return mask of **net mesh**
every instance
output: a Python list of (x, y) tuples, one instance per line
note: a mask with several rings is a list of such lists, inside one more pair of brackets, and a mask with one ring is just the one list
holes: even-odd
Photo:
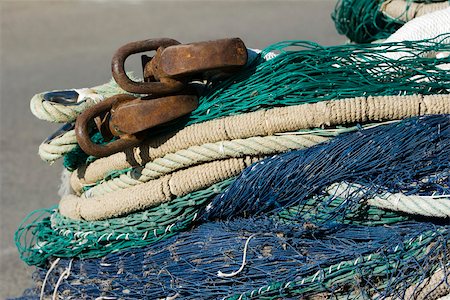
[[(214, 199), (209, 209), (207, 219), (227, 219), (243, 216), (259, 215), (302, 203), (312, 195), (323, 192), (324, 187), (344, 181), (359, 184), (368, 188), (364, 193), (367, 197), (385, 192), (424, 195), (450, 195), (449, 184), (450, 124), (448, 115), (433, 115), (407, 119), (403, 121), (339, 136), (328, 142), (303, 150), (293, 151), (262, 160), (243, 171), (234, 183), (225, 192)], [(346, 211), (349, 206), (348, 201), (345, 206), (338, 209), (329, 217), (338, 216)]]
[[(59, 294), (69, 298), (90, 298), (101, 297), (137, 299), (150, 295), (159, 299), (177, 296), (184, 299), (240, 299), (257, 298), (266, 299), (321, 295), (326, 298), (341, 297), (360, 299), (383, 298), (388, 295), (402, 298), (407, 288), (417, 282), (432, 275), (439, 267), (448, 266), (448, 227), (426, 222), (402, 222), (385, 226), (368, 227), (355, 225), (329, 224), (313, 228), (295, 223), (281, 223), (275, 218), (239, 219), (227, 223), (217, 222), (206, 223), (189, 232), (162, 241), (158, 244), (108, 255), (101, 259), (63, 259), (57, 265), (56, 269), (49, 273), (44, 289), (47, 295), (52, 293), (60, 276), (70, 267), (70, 275), (58, 287)], [(34, 276), (37, 283), (35, 294), (40, 288), (48, 269), (39, 268)], [(217, 272), (230, 273), (235, 272), (242, 266), (243, 252), (246, 252), (245, 264), (241, 272), (231, 277), (220, 277)]]
[(39, 209), (29, 214), (24, 220), (15, 234), (15, 239), (21, 259), (30, 265), (42, 265), (50, 256), (63, 257), (97, 257), (126, 248), (143, 246), (164, 239), (190, 227), (197, 217), (200, 208), (204, 207), (214, 196), (224, 191), (227, 186), (232, 183), (233, 177), (203, 190), (197, 191), (144, 211), (127, 215), (126, 217), (110, 219), (103, 221), (83, 221), (73, 220), (60, 215), (56, 208), (44, 209)]
[[(386, 39), (404, 24), (404, 21), (387, 16), (383, 14), (380, 8), (382, 4), (386, 0), (339, 0), (336, 5), (334, 12), (332, 14), (332, 18), (339, 33), (345, 35), (352, 41), (358, 43), (366, 43)], [(427, 4), (443, 2), (448, 2), (448, 0), (405, 0), (405, 11), (402, 13), (406, 15), (410, 7), (409, 3), (416, 3)]]
[[(265, 49), (255, 61), (243, 70), (225, 81), (209, 83), (199, 98), (200, 106), (187, 117), (169, 127), (156, 129), (161, 132), (211, 120), (222, 117), (277, 107), (364, 96), (410, 95), (417, 94), (429, 95), (434, 94), (449, 94), (446, 88), (450, 83), (450, 73), (438, 66), (450, 62), (450, 57), (438, 60), (422, 55), (430, 52), (450, 51), (450, 45), (443, 42), (450, 34), (446, 34), (439, 39), (385, 44), (322, 46), (312, 42), (302, 41), (288, 41), (277, 43)], [(66, 156), (64, 165), (69, 169), (76, 169), (80, 162), (85, 162), (87, 157), (81, 154), (79, 147), (75, 155)], [(389, 58), (389, 54), (403, 52), (413, 54), (400, 60)], [(275, 58), (265, 61), (261, 57), (272, 51), (279, 53)]]
[[(292, 215), (306, 223), (325, 224), (329, 222), (348, 223), (347, 219), (362, 225), (396, 222), (405, 220), (403, 216), (397, 216), (366, 205), (360, 201), (375, 194), (400, 191), (406, 194), (429, 195), (449, 195), (449, 155), (450, 132), (448, 116), (435, 115), (411, 119), (341, 135), (329, 142), (318, 146), (271, 157), (246, 169), (236, 180), (230, 179), (206, 189), (155, 207), (147, 211), (112, 220), (92, 222), (70, 220), (54, 212), (50, 218), (49, 211), (38, 211), (38, 217), (33, 215), (26, 219), (16, 234), (16, 240), (22, 258), (29, 264), (42, 264), (49, 256), (68, 257), (98, 257), (124, 248), (141, 246), (160, 241), (180, 231), (187, 230), (193, 226), (195, 220), (230, 219), (242, 216), (246, 217), (276, 212)], [(369, 187), (362, 193), (351, 193), (343, 200), (327, 193), (327, 189), (332, 183), (347, 181)]]

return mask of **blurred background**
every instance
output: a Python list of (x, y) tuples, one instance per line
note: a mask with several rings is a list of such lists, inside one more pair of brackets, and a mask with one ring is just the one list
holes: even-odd
[[(32, 285), (31, 274), (33, 270), (20, 260), (13, 239), (14, 233), (21, 220), (32, 210), (57, 204), (59, 200), (57, 194), (62, 166), (60, 161), (50, 166), (41, 161), (37, 153), (39, 144), (60, 126), (36, 119), (30, 112), (29, 101), (35, 93), (51, 90), (90, 87), (107, 82), (110, 78), (110, 59), (118, 47), (128, 42), (150, 38), (169, 37), (184, 43), (229, 37), (241, 37), (248, 47), (260, 49), (278, 41), (295, 39), (310, 40), (327, 45), (345, 43), (345, 38), (338, 35), (330, 17), (337, 0), (257, 1), (192, 1), (188, 0), (170, 1), (0, 1), (0, 72), (0, 119), (1, 138), (0, 159), (1, 185), (0, 226), (1, 230), (0, 247), (0, 299), (21, 295), (24, 289)], [(130, 66), (138, 72), (139, 57), (135, 56)]]

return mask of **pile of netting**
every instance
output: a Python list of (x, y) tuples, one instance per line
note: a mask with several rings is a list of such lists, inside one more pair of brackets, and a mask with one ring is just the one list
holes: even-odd
[[(415, 18), (428, 14), (432, 12), (444, 10), (450, 6), (449, 0), (339, 0), (332, 17), (339, 33), (346, 35), (352, 42), (362, 43), (371, 42), (377, 40), (387, 39), (393, 33), (399, 29), (405, 23)], [(443, 20), (449, 16), (438, 14), (433, 17)], [(420, 31), (413, 34), (421, 35)], [(423, 30), (428, 30), (424, 27)]]
[[(125, 93), (114, 81), (98, 87), (37, 94), (31, 101), (31, 109), (38, 118), (66, 124), (63, 131), (51, 136), (40, 147), (40, 157), (49, 162), (64, 157), (65, 167), (59, 205), (30, 213), (20, 225), (15, 237), (21, 259), (37, 268), (34, 276), (35, 286), (24, 292), (23, 298), (106, 299), (250, 299), (310, 298), (389, 299), (437, 299), (450, 293), (449, 276), (450, 156), (450, 78), (448, 71), (450, 57), (440, 54), (450, 52), (450, 30), (423, 39), (325, 47), (310, 42), (288, 41), (270, 46), (259, 53), (249, 50), (250, 61), (242, 70), (227, 79), (214, 79), (204, 85), (200, 92), (198, 108), (185, 118), (159, 128), (139, 146), (102, 158), (88, 156), (78, 147), (72, 124), (82, 112), (111, 95)], [(50, 95), (77, 97), (76, 103), (50, 102)], [(107, 143), (97, 131), (91, 137), (96, 143)], [(355, 1), (369, 9), (367, 1)]]

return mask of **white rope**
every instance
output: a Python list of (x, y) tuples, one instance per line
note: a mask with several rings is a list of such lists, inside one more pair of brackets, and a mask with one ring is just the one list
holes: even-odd
[(39, 147), (38, 153), (41, 159), (47, 162), (52, 163), (71, 151), (77, 147), (77, 143), (76, 135), (74, 129), (66, 132), (62, 135), (54, 138), (46, 142), (43, 142)]
[(61, 275), (58, 280), (55, 286), (54, 291), (52, 296), (52, 300), (56, 300), (58, 291), (58, 289), (63, 280), (67, 279), (70, 275), (73, 259), (71, 259), (68, 266)]
[[(388, 43), (410, 41), (431, 40), (434, 42), (438, 42), (446, 44), (450, 43), (450, 38), (445, 39), (439, 36), (443, 34), (450, 33), (450, 8), (445, 9), (430, 13), (414, 19), (408, 22), (388, 38), (386, 39), (384, 43)], [(413, 57), (417, 55), (425, 56), (434, 55), (436, 58), (436, 53), (432, 54), (428, 53), (418, 53), (412, 49), (406, 51), (404, 50), (395, 52), (394, 51), (383, 54), (386, 57), (397, 60), (407, 57)]]
[[(76, 91), (78, 95), (76, 102), (72, 105), (68, 105), (44, 100), (45, 95), (52, 92), (58, 92), (58, 91), (43, 92), (35, 95), (30, 102), (30, 108), (32, 113), (39, 119), (50, 122), (63, 123), (71, 122), (75, 121), (78, 115), (88, 108), (113, 95), (127, 93), (116, 84), (113, 79), (109, 82), (92, 88), (85, 88), (65, 90), (60, 90), (59, 92), (70, 91)], [(133, 73), (128, 73), (129, 78), (133, 78)]]
[(362, 197), (367, 201), (367, 204), (384, 209), (429, 217), (439, 217), (443, 218), (450, 217), (450, 195), (440, 196), (424, 196), (412, 195), (408, 196), (402, 193), (395, 193), (383, 192), (382, 194), (372, 195), (370, 199), (364, 198), (364, 196), (370, 192), (370, 189), (361, 185), (353, 183), (339, 182), (341, 183), (336, 183), (327, 188), (327, 193), (334, 196), (346, 198), (353, 195), (353, 196)]
[(400, 21), (407, 22), (415, 18), (437, 11), (445, 9), (449, 7), (449, 2), (445, 0), (439, 2), (429, 3), (420, 3), (409, 0), (383, 0), (380, 6), (380, 11), (388, 18), (394, 21)]
[(59, 263), (60, 259), (61, 258), (58, 258), (54, 260), (46, 274), (46, 275), (43, 281), (40, 293), (40, 300), (43, 300), (44, 298), (44, 294), (46, 283), (51, 272), (56, 266)]
[(244, 249), (242, 261), (242, 263), (240, 267), (237, 271), (230, 273), (224, 273), (219, 270), (217, 274), (218, 277), (223, 278), (228, 278), (233, 277), (239, 274), (244, 269), (246, 262), (246, 260), (248, 245), (251, 239), (257, 235), (258, 234), (252, 234), (247, 240), (245, 244)]
[(46, 121), (60, 123), (73, 122), (80, 113), (104, 99), (103, 95), (97, 94), (93, 89), (80, 89), (78, 90), (74, 89), (79, 94), (77, 102), (72, 105), (66, 105), (44, 100), (44, 96), (47, 92), (38, 94), (33, 97), (30, 102), (30, 108), (32, 113), (38, 118)]
[(318, 135), (284, 135), (280, 136), (253, 137), (246, 139), (240, 139), (215, 143), (210, 143), (199, 146), (195, 146), (166, 155), (162, 158), (158, 158), (146, 164), (144, 168), (136, 175), (136, 170), (127, 172), (114, 179), (102, 182), (91, 188), (84, 196), (87, 198), (106, 194), (115, 191), (132, 187), (144, 183), (175, 171), (195, 165), (207, 162), (230, 158), (236, 158), (248, 155), (266, 155), (284, 152), (296, 149), (301, 149), (313, 146), (317, 144), (328, 140), (329, 138)]
[[(348, 98), (337, 101), (333, 100), (320, 102), (312, 104), (301, 104), (292, 106), (272, 108), (263, 113), (271, 118), (278, 117), (285, 113), (286, 117), (276, 121), (277, 125), (283, 125), (296, 124), (295, 128), (291, 128), (287, 131), (313, 128), (325, 125), (339, 125), (362, 122), (398, 119), (420, 115), (450, 113), (449, 95), (436, 95), (384, 96), (375, 96)], [(51, 163), (60, 158), (75, 148), (77, 144), (75, 132), (72, 130), (67, 132), (62, 136), (54, 139), (42, 144), (39, 149), (39, 154), (43, 160)], [(260, 114), (262, 111), (257, 111), (239, 115), (239, 119), (235, 116), (231, 116), (217, 120), (213, 120), (201, 123), (206, 126), (213, 126), (209, 124), (219, 123), (225, 120), (231, 120), (227, 126), (238, 126), (237, 122), (244, 122), (246, 118), (251, 118)], [(300, 112), (306, 114), (302, 119), (295, 120), (294, 118)], [(261, 122), (275, 124), (274, 120), (269, 120), (266, 118)], [(199, 126), (199, 124), (195, 124), (185, 128), (189, 128), (192, 126)], [(283, 130), (277, 130), (273, 133), (283, 132)], [(395, 113), (395, 116), (392, 115), (392, 109)], [(182, 134), (181, 133), (184, 129), (177, 133)]]

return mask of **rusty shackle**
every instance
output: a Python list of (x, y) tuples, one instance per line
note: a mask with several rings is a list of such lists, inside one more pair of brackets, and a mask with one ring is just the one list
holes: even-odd
[[(79, 145), (85, 153), (98, 157), (104, 157), (137, 145), (141, 143), (145, 136), (145, 131), (156, 126), (169, 122), (189, 113), (198, 107), (198, 98), (194, 95), (175, 95), (151, 99), (136, 98), (130, 95), (120, 94), (111, 97), (91, 107), (79, 115), (75, 124), (75, 131), (77, 139)], [(94, 144), (91, 140), (89, 134), (89, 126), (94, 120), (103, 136), (107, 139), (115, 136), (120, 138), (116, 140), (105, 145)]]
[[(133, 42), (125, 45), (118, 49), (112, 60), (112, 70), (113, 76), (117, 83), (125, 90), (132, 93), (159, 95), (174, 93), (179, 91), (185, 87), (187, 82), (197, 79), (201, 80), (204, 74), (210, 72), (221, 72), (230, 73), (245, 65), (247, 61), (247, 50), (242, 40), (238, 38), (231, 38), (187, 44), (181, 44), (177, 41), (165, 38), (163, 39), (155, 39)], [(148, 80), (144, 82), (134, 82), (127, 76), (124, 68), (124, 64), (127, 57), (133, 54), (152, 50), (156, 50), (156, 54), (143, 66), (144, 70), (144, 77)]]
[(173, 39), (165, 38), (161, 38), (157, 39), (152, 39), (133, 42), (127, 44), (119, 48), (113, 56), (111, 65), (113, 77), (119, 86), (123, 88), (127, 92), (139, 94), (148, 94), (159, 95), (173, 93), (179, 91), (186, 85), (179, 81), (170, 78), (164, 79), (158, 82), (137, 82), (130, 79), (126, 73), (125, 68), (125, 61), (130, 55), (148, 51), (155, 51), (162, 47), (166, 47), (180, 44), (179, 42)]

